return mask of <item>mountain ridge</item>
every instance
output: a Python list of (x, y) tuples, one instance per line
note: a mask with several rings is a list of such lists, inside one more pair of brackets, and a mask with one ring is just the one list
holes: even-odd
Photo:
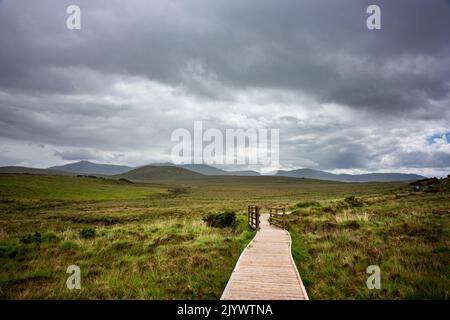
[(73, 173), (49, 169), (35, 168), (26, 167), (22, 166), (2, 166), (4, 167), (0, 167), (0, 173), (12, 173), (27, 174), (48, 175), (59, 175), (70, 176), (75, 174)]
[[(9, 166), (11, 167), (0, 167), (0, 172), (6, 173), (10, 172), (21, 173), (54, 174), (81, 174), (104, 175), (109, 175), (113, 176), (122, 175), (140, 168), (151, 167), (155, 168), (160, 167), (171, 167), (178, 168), (202, 175), (209, 176), (264, 176), (258, 172), (249, 170), (245, 171), (228, 171), (206, 164), (185, 164), (177, 165), (169, 162), (163, 163), (156, 163), (138, 167), (134, 167), (121, 165), (95, 163), (88, 161), (80, 161), (58, 166), (54, 166), (43, 169)], [(428, 177), (415, 174), (403, 173), (387, 173), (347, 174), (336, 174), (324, 171), (306, 168), (301, 169), (285, 170), (280, 170), (275, 173), (265, 176), (273, 176), (288, 177), (347, 182), (380, 182), (421, 180)], [(162, 175), (168, 178), (167, 172), (171, 171), (176, 176), (181, 171), (161, 169), (167, 173)], [(152, 169), (152, 176), (158, 176), (157, 169)], [(185, 174), (186, 177), (190, 175)]]
[(174, 166), (182, 168), (199, 173), (206, 175), (231, 176), (260, 176), (260, 173), (252, 170), (234, 171), (229, 171), (218, 168), (211, 165), (205, 164), (174, 164), (170, 162), (165, 162), (163, 163), (154, 163), (149, 165), (158, 166)]
[(122, 174), (116, 175), (116, 177), (123, 178), (136, 181), (155, 181), (178, 180), (197, 179), (205, 177), (205, 175), (186, 169), (175, 166), (149, 165), (145, 166), (139, 167), (127, 172)]
[(349, 174), (336, 174), (324, 171), (317, 170), (306, 168), (301, 169), (287, 170), (280, 170), (274, 175), (279, 176), (302, 178), (325, 180), (333, 181), (348, 182), (379, 182), (402, 181), (411, 181), (418, 180), (426, 178), (426, 177), (420, 175), (407, 173), (378, 173), (356, 174), (355, 175)]
[(134, 169), (134, 167), (119, 165), (95, 163), (88, 161), (83, 160), (81, 161), (75, 162), (63, 165), (58, 166), (54, 166), (45, 168), (49, 170), (54, 170), (67, 172), (79, 174), (90, 174), (113, 175), (120, 174)]

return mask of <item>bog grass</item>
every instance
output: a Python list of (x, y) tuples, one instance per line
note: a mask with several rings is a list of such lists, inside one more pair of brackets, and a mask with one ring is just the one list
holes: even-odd
[[(286, 206), (293, 212), (288, 218), (288, 226), (293, 239), (293, 254), (310, 297), (316, 299), (411, 299), (448, 299), (449, 277), (449, 232), (450, 194), (446, 188), (435, 192), (411, 192), (408, 183), (378, 183), (350, 184), (275, 177), (216, 177), (195, 181), (181, 181), (166, 184), (132, 183), (101, 178), (0, 174), (0, 299), (218, 299), (242, 250), (255, 234), (246, 225), (246, 208), (250, 203), (262, 206)], [(365, 284), (367, 265), (378, 264), (381, 269), (381, 290), (368, 290)], [(81, 268), (81, 290), (68, 290), (66, 286), (66, 268), (73, 263)], [(229, 224), (207, 224), (208, 217), (224, 217), (236, 211), (236, 221)]]
[[(448, 192), (432, 194), (407, 193), (400, 195), (370, 195), (356, 199), (346, 199), (331, 201), (323, 200), (320, 206), (296, 209), (288, 219), (288, 227), (293, 239), (293, 255), (311, 299), (448, 299), (450, 286), (449, 216), (450, 212), (450, 196)], [(381, 271), (381, 290), (369, 290), (366, 285), (368, 275), (365, 269), (370, 265), (378, 265)]]

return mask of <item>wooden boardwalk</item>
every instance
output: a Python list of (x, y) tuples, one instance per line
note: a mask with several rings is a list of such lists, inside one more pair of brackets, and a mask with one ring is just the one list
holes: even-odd
[(261, 214), (261, 218), (260, 229), (254, 238), (244, 250), (241, 255), (234, 269), (220, 300), (302, 300), (309, 299), (291, 254), (291, 238), (289, 232), (283, 229), (274, 226), (269, 223), (269, 214)]

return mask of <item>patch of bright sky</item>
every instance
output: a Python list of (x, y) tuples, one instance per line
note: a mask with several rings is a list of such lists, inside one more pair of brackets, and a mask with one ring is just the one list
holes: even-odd
[(427, 144), (430, 145), (435, 143), (439, 141), (439, 140), (443, 140), (448, 143), (450, 143), (450, 131), (443, 133), (435, 133), (428, 137), (427, 140)]

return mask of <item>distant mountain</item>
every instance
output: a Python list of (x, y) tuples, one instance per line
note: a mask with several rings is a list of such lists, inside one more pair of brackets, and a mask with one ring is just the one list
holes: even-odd
[(66, 172), (48, 169), (31, 168), (27, 167), (17, 166), (7, 166), (5, 167), (0, 167), (0, 173), (20, 173), (31, 174), (52, 175), (73, 175), (73, 173)]
[[(57, 175), (68, 174), (111, 175), (121, 175), (121, 177), (137, 180), (158, 180), (198, 178), (204, 176), (260, 176), (260, 173), (253, 171), (228, 171), (220, 169), (210, 165), (202, 164), (187, 164), (177, 165), (170, 163), (157, 163), (136, 168), (126, 166), (94, 163), (87, 161), (81, 161), (60, 166), (55, 166), (44, 169), (40, 169), (21, 167), (0, 167), (0, 173), (24, 173)], [(414, 174), (394, 173), (375, 173), (351, 175), (352, 174), (335, 174), (323, 171), (304, 168), (306, 169), (284, 170), (280, 170), (273, 175), (277, 176), (346, 182), (376, 182), (403, 181), (414, 181), (424, 179), (427, 177)]]
[(64, 165), (58, 166), (53, 166), (46, 169), (82, 174), (92, 174), (111, 175), (115, 175), (123, 173), (134, 169), (133, 167), (117, 165), (92, 163), (88, 161), (80, 161)]
[(227, 173), (224, 175), (241, 176), (260, 176), (261, 174), (259, 172), (250, 170), (246, 170), (244, 171), (224, 171)]
[(217, 168), (216, 167), (204, 164), (184, 164), (182, 165), (176, 165), (179, 167), (183, 168), (199, 173), (206, 175), (222, 175), (243, 176), (257, 176), (261, 175), (258, 172), (249, 170), (245, 171), (228, 171)]
[(213, 166), (205, 164), (182, 164), (178, 165), (168, 162), (170, 163), (161, 163), (151, 164), (154, 166), (174, 166), (186, 169), (195, 172), (205, 175), (217, 175), (248, 176), (257, 176), (261, 175), (258, 172), (249, 170), (245, 171), (229, 171), (223, 170)]
[(153, 165), (149, 165), (140, 167), (119, 175), (116, 177), (125, 178), (130, 180), (141, 181), (161, 181), (182, 180), (186, 180), (197, 179), (205, 177), (204, 175), (182, 168), (175, 166)]
[(413, 181), (423, 179), (427, 177), (414, 174), (394, 173), (379, 173), (359, 174), (355, 175), (347, 174), (335, 174), (323, 171), (304, 168), (306, 169), (299, 169), (288, 171), (281, 170), (276, 173), (277, 176), (304, 178), (324, 180), (347, 182), (378, 182), (401, 181)]
[(228, 174), (228, 172), (212, 166), (204, 164), (180, 164), (182, 165), (177, 165), (175, 166), (179, 167), (198, 173), (206, 175), (224, 175)]

